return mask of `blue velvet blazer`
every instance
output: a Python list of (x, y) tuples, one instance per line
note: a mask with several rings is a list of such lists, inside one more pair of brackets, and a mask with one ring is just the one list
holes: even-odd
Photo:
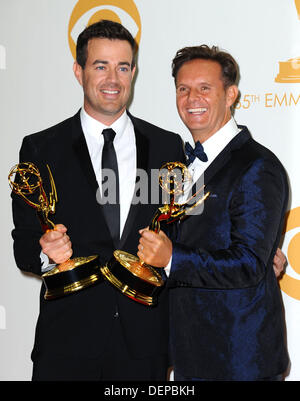
[(273, 258), (280, 240), (288, 198), (288, 187), (286, 173), (280, 162), (273, 153), (252, 139), (246, 127), (239, 127), (243, 130), (232, 140), (209, 167), (205, 173), (205, 192), (210, 191), (210, 196), (206, 199), (202, 215), (190, 216), (180, 223), (177, 238), (173, 243), (173, 256), (169, 282), (171, 351), (175, 367), (183, 376), (220, 380), (255, 380), (270, 377), (284, 372), (288, 364), (288, 356), (285, 341), (285, 331), (282, 302), (279, 288), (273, 269)]

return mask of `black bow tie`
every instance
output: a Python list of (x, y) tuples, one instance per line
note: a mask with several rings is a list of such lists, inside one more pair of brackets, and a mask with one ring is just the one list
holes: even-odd
[(201, 161), (205, 162), (209, 161), (208, 160), (206, 153), (205, 153), (202, 145), (198, 140), (195, 145), (195, 148), (192, 147), (189, 142), (186, 142), (185, 145), (185, 151), (186, 155), (188, 158), (187, 165), (191, 164), (195, 159), (196, 157), (200, 159)]

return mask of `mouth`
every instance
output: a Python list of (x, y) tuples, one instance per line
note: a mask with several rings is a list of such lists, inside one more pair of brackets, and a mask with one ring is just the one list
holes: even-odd
[(205, 113), (208, 109), (203, 107), (199, 108), (191, 108), (187, 109), (187, 112), (192, 115), (201, 115)]
[(120, 90), (113, 90), (105, 89), (101, 89), (100, 92), (106, 95), (116, 95), (120, 93)]

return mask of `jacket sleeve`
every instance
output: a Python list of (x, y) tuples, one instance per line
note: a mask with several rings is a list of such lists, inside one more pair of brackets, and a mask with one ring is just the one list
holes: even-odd
[[(40, 248), (39, 240), (43, 233), (35, 209), (29, 206), (21, 196), (11, 193), (14, 228), (12, 232), (15, 262), (21, 270), (39, 275), (41, 275), (41, 262), (40, 258), (41, 246)], [(32, 145), (29, 137), (25, 137), (22, 144), (20, 152), (20, 162), (31, 162), (38, 165), (37, 149)]]
[[(282, 167), (273, 161), (256, 160), (241, 176), (237, 181), (232, 191), (232, 196), (227, 206), (230, 219), (230, 226), (221, 228), (230, 231), (231, 245), (226, 249), (217, 249), (212, 251), (201, 247), (201, 238), (199, 238), (199, 247), (192, 249), (179, 242), (174, 242), (169, 286), (186, 286), (219, 289), (242, 288), (257, 285), (266, 273), (266, 268), (272, 266), (273, 258), (279, 242), (282, 231), (284, 214), (287, 206), (288, 190), (286, 175)], [(197, 235), (196, 231), (190, 235)], [(192, 216), (188, 218), (196, 218)]]

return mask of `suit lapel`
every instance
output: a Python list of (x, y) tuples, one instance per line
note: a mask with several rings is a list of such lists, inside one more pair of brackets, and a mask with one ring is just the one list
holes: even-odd
[[(204, 182), (204, 195), (207, 191), (207, 188), (212, 179), (216, 176), (218, 172), (222, 170), (230, 161), (232, 157), (232, 152), (240, 148), (251, 138), (250, 134), (247, 128), (243, 126), (238, 126), (242, 131), (237, 134), (227, 145), (219, 154), (209, 166), (202, 175), (193, 186), (192, 193), (194, 194), (202, 188)], [(198, 198), (203, 196), (203, 191), (200, 191), (193, 201), (194, 204)], [(186, 215), (184, 219), (188, 219), (191, 215)]]
[(243, 126), (238, 127), (243, 130), (237, 134), (227, 145), (219, 154), (215, 159), (204, 172), (204, 181), (202, 175), (198, 181), (202, 182), (206, 185), (208, 184), (218, 171), (219, 171), (228, 163), (232, 156), (232, 152), (240, 148), (246, 142), (250, 139), (250, 134), (247, 128)]
[[(127, 113), (133, 122), (136, 142), (136, 149), (137, 171), (138, 174), (138, 169), (142, 169), (146, 171), (148, 170), (149, 146), (149, 142), (148, 138), (143, 135), (140, 130), (136, 126), (134, 117)], [(123, 247), (132, 229), (132, 227), (141, 208), (141, 204), (140, 202), (136, 204), (131, 204), (127, 219), (123, 230), (120, 245), (121, 249)], [(137, 183), (137, 177), (136, 178), (136, 185)]]
[(73, 148), (78, 160), (84, 175), (89, 183), (92, 190), (96, 197), (96, 192), (98, 188), (98, 185), (89, 153), (87, 145), (82, 129), (80, 118), (80, 111), (74, 116), (73, 135)]
[[(73, 148), (84, 175), (89, 183), (91, 190), (96, 197), (96, 192), (98, 188), (98, 185), (94, 171), (81, 125), (80, 116), (80, 111), (74, 116), (73, 127)], [(128, 113), (129, 116), (133, 122), (136, 142), (136, 150), (137, 170), (142, 169), (148, 172), (149, 166), (149, 140), (139, 129), (136, 124), (135, 118)], [(131, 231), (138, 214), (141, 210), (141, 203), (131, 204), (127, 219), (119, 243), (113, 243), (117, 249), (123, 247)], [(102, 212), (101, 208), (100, 208), (104, 221), (106, 222), (104, 214)], [(107, 228), (109, 232), (109, 227), (107, 227)]]
[[(97, 191), (99, 187), (90, 157), (86, 141), (82, 129), (80, 117), (80, 111), (74, 116), (73, 135), (73, 149), (83, 173), (91, 189), (93, 196), (96, 198)], [(101, 213), (102, 218), (105, 223), (107, 227), (107, 232), (110, 233), (109, 227), (106, 220), (105, 215), (103, 212), (102, 207), (98, 207), (96, 212)], [(119, 242), (115, 243), (114, 244), (117, 249)], [(112, 242), (114, 240), (111, 238)]]

